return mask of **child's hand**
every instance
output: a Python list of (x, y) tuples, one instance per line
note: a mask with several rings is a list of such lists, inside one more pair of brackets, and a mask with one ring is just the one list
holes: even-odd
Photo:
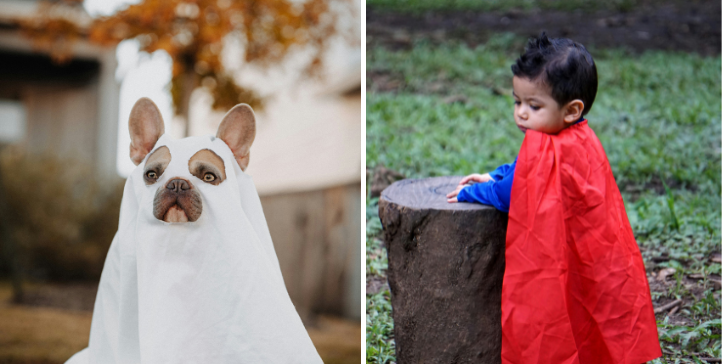
[(447, 195), (447, 202), (450, 203), (454, 203), (458, 202), (457, 196), (461, 190), (462, 189), (466, 186), (464, 185), (458, 185), (455, 190), (448, 194)]
[(460, 186), (466, 185), (470, 182), (482, 183), (487, 182), (494, 179), (490, 176), (489, 172), (484, 174), (472, 174), (464, 177), (459, 183)]
[(487, 182), (494, 179), (488, 173), (483, 174), (473, 174), (463, 177), (456, 189), (447, 195), (447, 202), (454, 203), (458, 202), (457, 196), (462, 189), (470, 182), (482, 183)]

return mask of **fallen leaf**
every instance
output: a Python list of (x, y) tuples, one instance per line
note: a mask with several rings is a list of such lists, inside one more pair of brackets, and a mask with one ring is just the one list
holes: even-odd
[(666, 280), (668, 276), (672, 275), (676, 272), (676, 268), (665, 268), (661, 270), (657, 273), (657, 275), (656, 280), (662, 282)]

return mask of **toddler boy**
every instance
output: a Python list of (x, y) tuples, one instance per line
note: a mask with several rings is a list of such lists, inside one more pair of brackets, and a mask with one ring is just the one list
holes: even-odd
[(525, 51), (512, 67), (515, 123), (525, 135), (517, 160), (486, 174), (473, 174), (463, 178), (456, 190), (447, 195), (449, 202), (474, 202), (492, 205), (509, 214), (506, 242), (506, 264), (502, 290), (502, 363), (640, 364), (661, 356), (650, 292), (642, 259), (625, 212), (624, 205), (602, 145), (584, 118), (591, 108), (597, 92), (597, 72), (593, 59), (583, 46), (568, 39), (550, 39), (543, 33), (536, 39), (530, 40)]

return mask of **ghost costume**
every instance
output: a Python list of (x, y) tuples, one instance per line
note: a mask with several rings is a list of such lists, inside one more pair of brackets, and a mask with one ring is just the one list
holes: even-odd
[[(145, 363), (322, 363), (287, 293), (257, 192), (250, 177), (241, 170), (230, 149), (222, 139), (207, 136), (174, 140), (163, 134), (152, 149), (167, 146), (172, 159), (156, 183), (148, 186), (143, 179), (146, 156), (126, 181), (120, 214), (119, 229), (112, 243), (106, 259), (95, 304), (88, 347), (68, 360), (68, 364)], [(202, 197), (202, 213), (196, 222), (168, 223), (153, 217), (153, 204), (156, 191), (174, 177), (185, 178), (193, 184)], [(207, 148), (223, 159), (227, 178), (218, 185), (207, 184), (189, 172), (189, 160), (197, 151)]]

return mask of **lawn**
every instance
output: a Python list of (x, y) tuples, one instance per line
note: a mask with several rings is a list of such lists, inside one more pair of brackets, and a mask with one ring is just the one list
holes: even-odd
[[(622, 50), (591, 50), (599, 72), (599, 92), (587, 119), (603, 144), (626, 204), (627, 212), (645, 261), (655, 307), (681, 299), (680, 306), (657, 314), (659, 336), (665, 357), (653, 363), (701, 363), (700, 358), (719, 358), (721, 354), (720, 331), (720, 185), (721, 163), (720, 134), (720, 57), (703, 57), (695, 54), (651, 51), (636, 55)], [(474, 49), (452, 41), (437, 45), (418, 40), (409, 49), (391, 50), (381, 47), (367, 49), (367, 169), (381, 165), (413, 178), (486, 172), (515, 158), (523, 137), (513, 122), (510, 65), (523, 49), (524, 40), (510, 34), (499, 34)], [(367, 295), (367, 363), (389, 363), (395, 361), (390, 296), (385, 280), (386, 257), (377, 210), (377, 198), (367, 200), (367, 288), (373, 286)]]

